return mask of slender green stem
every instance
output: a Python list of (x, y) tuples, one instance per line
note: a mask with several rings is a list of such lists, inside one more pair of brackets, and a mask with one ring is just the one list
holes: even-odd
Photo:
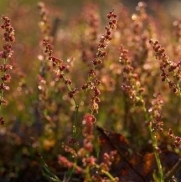
[(88, 165), (85, 170), (86, 175), (85, 173), (86, 176), (86, 180), (87, 182), (91, 182), (90, 169), (90, 167)]
[(74, 166), (71, 168), (69, 168), (68, 172), (68, 176), (70, 179), (73, 174), (75, 170), (75, 168), (77, 165), (77, 159), (75, 157), (74, 162)]
[[(75, 115), (72, 128), (73, 137), (75, 137), (77, 133), (78, 123), (77, 119), (78, 120), (79, 105), (81, 104), (77, 104), (77, 102), (74, 96), (72, 98), (74, 102), (75, 110)], [(68, 90), (71, 92), (73, 90), (70, 85), (67, 85)], [(63, 79), (66, 80), (64, 73), (63, 75)]]
[[(152, 142), (152, 144), (153, 148), (156, 161), (158, 169), (159, 181), (160, 182), (164, 182), (164, 177), (163, 170), (160, 159), (158, 151), (158, 145), (156, 135), (153, 133), (151, 124), (149, 124), (148, 128), (149, 132)], [(143, 100), (142, 96), (140, 96), (142, 103), (142, 105), (145, 117), (148, 123), (149, 122), (150, 122), (152, 118), (151, 117), (148, 113), (147, 109), (146, 109), (144, 100)]]
[(78, 115), (79, 109), (79, 105), (76, 105), (75, 108), (75, 116), (73, 126), (73, 137), (76, 137), (78, 125)]
[[(78, 138), (81, 132), (79, 132), (77, 131), (78, 125), (78, 114), (80, 105), (83, 100), (84, 100), (86, 92), (89, 90), (87, 88), (83, 93), (80, 98), (79, 102), (78, 104), (74, 97), (73, 98), (75, 106), (75, 116), (73, 126), (73, 137)], [(90, 79), (93, 77), (88, 76), (86, 83), (87, 83), (92, 80)], [(72, 89), (68, 84), (67, 86), (70, 92), (71, 90), (72, 92)], [(95, 70), (95, 65), (93, 65), (93, 69)], [(91, 110), (91, 114), (93, 114), (92, 112)]]
[(156, 136), (153, 135), (155, 134), (153, 134), (151, 126), (147, 127), (149, 128), (149, 131), (151, 138), (153, 144), (151, 145), (153, 145), (154, 153), (158, 169), (158, 174), (159, 172), (158, 176), (159, 174), (159, 182), (164, 182), (164, 177), (163, 170), (160, 159), (158, 151), (158, 146)]
[[(101, 169), (101, 172), (104, 174), (113, 182), (115, 181), (115, 178), (112, 176), (110, 172), (103, 169)], [(95, 165), (96, 168), (99, 169), (100, 169), (100, 166), (99, 165)]]
[(115, 181), (114, 177), (107, 171), (103, 170), (100, 171), (105, 174), (105, 175), (109, 177), (109, 179), (113, 182)]

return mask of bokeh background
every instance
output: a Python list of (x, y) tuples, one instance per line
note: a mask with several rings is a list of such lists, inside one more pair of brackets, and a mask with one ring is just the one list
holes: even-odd
[[(3, 176), (0, 181), (7, 182), (14, 178), (17, 181), (30, 179), (34, 182), (31, 178), (33, 173), (41, 182), (41, 165), (35, 159), (34, 152), (32, 156), (29, 145), (34, 148), (37, 148), (45, 158), (52, 170), (59, 171), (57, 167), (57, 156), (62, 149), (61, 147), (62, 137), (67, 137), (71, 132), (72, 127), (71, 119), (74, 109), (69, 101), (64, 103), (58, 114), (45, 122), (43, 135), (39, 135), (39, 126), (43, 127), (43, 123), (37, 119), (34, 105), (37, 100), (37, 74), (39, 70), (40, 62), (37, 56), (41, 53), (40, 42), (42, 38), (38, 23), (40, 19), (39, 11), (37, 7), (38, 0), (0, 0), (0, 13), (10, 17), (12, 24), (15, 29), (16, 37), (16, 41), (13, 46), (14, 50), (14, 55), (12, 61), (14, 68), (12, 71), (11, 91), (4, 94), (10, 104), (3, 108), (3, 112), (5, 119), (5, 125), (0, 128), (0, 156), (4, 156), (0, 160), (0, 176)], [(133, 0), (124, 0), (124, 1), (110, 0), (44, 0), (50, 15), (50, 23), (55, 21), (56, 17), (60, 19), (60, 25), (58, 28), (58, 34), (57, 43), (55, 43), (55, 51), (59, 57), (66, 60), (73, 57), (79, 61), (81, 58), (81, 42), (87, 44), (86, 40), (85, 25), (85, 18), (83, 24), (81, 18), (84, 17), (85, 9), (83, 10), (84, 4), (94, 2), (98, 5), (98, 14), (100, 11), (100, 21), (99, 36), (102, 32), (107, 21), (106, 18), (107, 13), (113, 8), (119, 10), (117, 5), (121, 3), (127, 7), (131, 13), (135, 13), (135, 7), (139, 1)], [(181, 16), (181, 1), (175, 0), (166, 0), (158, 1), (154, 0), (144, 1), (151, 5), (148, 13), (158, 16), (159, 22), (157, 26), (159, 31), (158, 35), (170, 35), (163, 37), (159, 37), (159, 40), (166, 46), (165, 42), (170, 42), (175, 40), (171, 38), (172, 34), (171, 29), (173, 20)], [(123, 128), (123, 124), (118, 121), (122, 120), (123, 111), (119, 107), (122, 101), (117, 94), (115, 98), (116, 107), (108, 108), (106, 102), (102, 104), (102, 114), (100, 114), (98, 120), (109, 129), (120, 131), (124, 134), (127, 134)], [(168, 127), (173, 125), (178, 135), (180, 131), (179, 127), (180, 125), (180, 102), (178, 97), (171, 95), (167, 87), (165, 98), (169, 100), (164, 109), (167, 120)], [(111, 59), (117, 60), (119, 56), (114, 47), (119, 47), (121, 43), (114, 41), (109, 53), (113, 52)], [(145, 126), (143, 122), (137, 126), (139, 133), (133, 125), (131, 133), (143, 134)], [(50, 110), (56, 108), (56, 100), (61, 103), (64, 93), (58, 93), (55, 101), (50, 104)], [(82, 73), (77, 65), (73, 73), (74, 82), (83, 80), (76, 79), (78, 74), (87, 74), (86, 69)], [(143, 142), (148, 142), (140, 139), (143, 135), (136, 135), (132, 138), (137, 145), (141, 146)], [(53, 123), (61, 118), (61, 122), (58, 127)], [(126, 45), (128, 41), (125, 37), (121, 37)], [(106, 91), (108, 97), (105, 96), (106, 99), (112, 99)], [(80, 40), (82, 35), (84, 41)], [(2, 38), (2, 30), (0, 35)], [(115, 109), (115, 114), (112, 111)], [(114, 121), (117, 124), (113, 125)], [(152, 83), (151, 80), (148, 85)], [(54, 165), (56, 162), (56, 168)]]

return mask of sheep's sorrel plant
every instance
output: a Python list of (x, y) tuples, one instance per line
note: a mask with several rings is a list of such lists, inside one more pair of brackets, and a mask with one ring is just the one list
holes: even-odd
[(12, 69), (12, 67), (9, 63), (8, 60), (12, 57), (13, 51), (11, 43), (14, 42), (15, 38), (14, 29), (11, 24), (11, 22), (9, 18), (3, 15), (2, 18), (2, 20), (5, 22), (1, 25), (1, 29), (4, 30), (4, 34), (3, 39), (4, 43), (3, 45), (3, 49), (0, 53), (0, 56), (2, 61), (0, 67), (1, 76), (0, 91), (0, 123), (3, 124), (4, 124), (4, 119), (2, 115), (2, 106), (3, 104), (7, 104), (7, 102), (4, 98), (4, 91), (9, 90), (9, 85), (8, 87), (7, 83), (10, 82), (11, 78), (10, 73), (9, 75), (8, 70)]
[[(163, 6), (151, 1), (148, 5), (140, 1), (134, 12), (130, 12), (124, 5), (116, 1), (103, 4), (95, 3), (84, 3), (81, 10), (68, 12), (68, 17), (64, 8), (60, 10), (59, 5), (60, 1), (53, 1), (47, 0), (45, 5), (44, 1), (38, 3), (38, 10), (29, 5), (24, 6), (24, 2), (13, 1), (13, 6), (10, 2), (8, 13), (8, 17), (2, 15), (2, 49), (0, 53), (1, 62), (0, 67), (0, 123), (3, 124), (5, 119), (7, 124), (0, 126), (0, 156), (0, 181), (7, 182), (33, 182), (37, 181), (72, 182), (152, 182), (181, 182), (181, 99), (181, 86), (180, 82), (181, 74), (181, 23), (179, 19), (174, 20), (167, 16)], [(11, 21), (16, 29), (16, 42), (12, 48), (12, 43), (15, 39), (14, 32)], [(12, 79), (9, 84), (11, 77), (8, 72), (13, 66)], [(105, 16), (106, 9), (112, 9), (109, 13)], [(72, 1), (72, 5), (76, 5), (77, 1)], [(39, 21), (36, 20), (39, 9)], [(8, 102), (7, 107), (1, 107)]]

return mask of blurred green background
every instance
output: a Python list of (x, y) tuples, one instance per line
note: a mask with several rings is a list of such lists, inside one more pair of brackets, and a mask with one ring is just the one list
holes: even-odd
[[(75, 0), (44, 0), (43, 2), (50, 6), (55, 6), (60, 10), (69, 13), (66, 15), (71, 16), (77, 11), (80, 11), (81, 9), (81, 5), (82, 5), (88, 2), (95, 2), (99, 4), (100, 5), (100, 9), (106, 9), (108, 5), (110, 8), (110, 5), (115, 6), (117, 1), (113, 0)], [(36, 10), (35, 9), (34, 7), (37, 5), (38, 0), (1, 0), (0, 3), (0, 10), (1, 14), (5, 13), (6, 12), (7, 14), (7, 9), (12, 8), (12, 9), (17, 8), (17, 5), (22, 6), (31, 5), (32, 9)], [(146, 0), (143, 2), (150, 3), (160, 3), (166, 7), (167, 9), (168, 14), (169, 14), (174, 17), (177, 17), (181, 15), (180, 6), (181, 8), (181, 1), (179, 0)], [(137, 0), (120, 0), (119, 2), (123, 3), (126, 7), (128, 7), (132, 10), (134, 10), (139, 1)], [(33, 10), (32, 13), (35, 13)]]

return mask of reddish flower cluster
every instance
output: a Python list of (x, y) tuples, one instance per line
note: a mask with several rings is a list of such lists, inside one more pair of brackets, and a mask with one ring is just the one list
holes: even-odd
[[(97, 158), (90, 154), (93, 152), (94, 147), (93, 142), (95, 138), (93, 132), (93, 127), (96, 121), (95, 117), (94, 116), (90, 114), (85, 114), (84, 118), (82, 123), (84, 128), (83, 127), (82, 133), (85, 138), (83, 140), (83, 146), (76, 151), (76, 150), (71, 147), (64, 145), (63, 146), (64, 150), (72, 155), (73, 158), (77, 160), (80, 159), (82, 163), (82, 164), (85, 168), (85, 171), (81, 168), (75, 163), (71, 162), (68, 158), (61, 156), (59, 156), (59, 163), (61, 163), (69, 169), (74, 167), (75, 168), (77, 173), (82, 173), (85, 177), (86, 181), (91, 179), (93, 181), (101, 181), (108, 180), (108, 177), (105, 177), (106, 175), (110, 177), (110, 175), (115, 182), (119, 181), (118, 177), (114, 178), (109, 172), (110, 170), (112, 165), (116, 158), (117, 151), (111, 151), (110, 154), (106, 153), (104, 153), (103, 161), (99, 164), (97, 160)], [(89, 173), (91, 172), (92, 170), (92, 176), (90, 177)]]
[(98, 47), (98, 51), (97, 51), (95, 59), (93, 61), (93, 65), (96, 66), (102, 63), (102, 59), (106, 56), (106, 52), (105, 51), (108, 45), (108, 44), (112, 38), (112, 34), (114, 29), (116, 28), (117, 24), (117, 14), (116, 16), (113, 9), (112, 11), (108, 13), (107, 17), (109, 20), (109, 26), (107, 26), (105, 27), (106, 33), (101, 36), (100, 41)]
[[(46, 120), (50, 121), (50, 118), (53, 119), (50, 117), (51, 113), (49, 107), (48, 108), (50, 99), (51, 91), (52, 90), (48, 89), (53, 82), (49, 79), (51, 79), (51, 73), (50, 71), (52, 67), (51, 64), (48, 59), (51, 54), (51, 47), (52, 39), (49, 34), (50, 34), (50, 26), (48, 14), (48, 10), (47, 10), (45, 5), (43, 2), (39, 2), (37, 6), (38, 6), (39, 10), (40, 20), (38, 24), (39, 24), (39, 28), (41, 32), (42, 39), (40, 40), (45, 40), (51, 43), (48, 44), (50, 45), (45, 46), (43, 41), (40, 42), (42, 52), (38, 57), (38, 58), (40, 61), (38, 79), (37, 81), (38, 85), (38, 102), (37, 100), (35, 109), (37, 110), (37, 115), (41, 123), (43, 120), (48, 121)], [(46, 110), (46, 115), (45, 113)]]
[(71, 87), (72, 83), (71, 79), (65, 76), (65, 70), (68, 71), (68, 67), (65, 63), (64, 64), (62, 60), (57, 58), (52, 55), (53, 51), (51, 43), (47, 40), (43, 40), (43, 44), (45, 48), (44, 53), (47, 54), (49, 60), (52, 61), (52, 62), (57, 78), (62, 79), (65, 84), (66, 86), (67, 84), (68, 91), (69, 89), (68, 95), (70, 98), (74, 98), (74, 96), (77, 92), (78, 94), (78, 90), (77, 88), (73, 88)]
[[(62, 148), (67, 152), (73, 155), (71, 156), (73, 157), (77, 157), (77, 154), (75, 150), (71, 147), (67, 145), (66, 146), (63, 142), (62, 147)], [(70, 144), (70, 143), (69, 142), (69, 144)], [(74, 142), (74, 144), (75, 144), (75, 143)]]
[(134, 72), (134, 68), (132, 67), (131, 62), (128, 57), (128, 52), (122, 45), (120, 48), (120, 54), (119, 61), (123, 67), (123, 81), (122, 88), (128, 95), (131, 100), (136, 103), (143, 102), (143, 100), (140, 94), (143, 92), (143, 88), (141, 86), (139, 79), (138, 74)]
[(109, 171), (112, 164), (115, 159), (115, 157), (117, 153), (116, 149), (115, 151), (111, 151), (110, 154), (106, 153), (104, 153), (103, 157), (104, 163), (103, 161), (100, 165), (100, 169), (102, 170)]
[(44, 48), (44, 52), (48, 57), (50, 60), (54, 57), (52, 57), (53, 49), (51, 43), (47, 40), (44, 39), (42, 42), (42, 44)]
[(11, 22), (9, 18), (5, 16), (2, 16), (2, 18), (4, 22), (4, 23), (5, 24), (1, 25), (1, 28), (5, 30), (4, 37), (5, 42), (6, 42), (3, 46), (3, 52), (1, 52), (1, 57), (4, 59), (10, 58), (12, 56), (13, 52), (11, 42), (14, 42), (15, 40), (14, 28), (11, 26)]
[[(51, 69), (48, 67), (50, 67), (49, 64), (48, 59), (51, 54), (52, 50), (52, 45), (53, 39), (50, 35), (50, 25), (48, 15), (48, 9), (47, 11), (46, 7), (43, 2), (39, 2), (37, 6), (38, 6), (40, 13), (39, 12), (40, 16), (39, 27), (41, 32), (42, 32), (43, 37), (43, 41), (41, 41), (41, 44), (44, 50), (44, 47), (45, 49), (42, 56), (41, 54), (39, 57), (39, 58), (41, 62), (40, 71), (40, 76), (43, 78), (41, 79), (46, 79), (47, 71), (47, 70)], [(44, 40), (48, 41), (47, 45), (46, 46), (43, 44), (45, 44)], [(41, 85), (42, 87), (44, 86), (42, 85)], [(50, 54), (47, 54), (48, 53)]]
[(83, 158), (82, 162), (84, 166), (95, 166), (96, 164), (96, 158), (92, 156), (85, 158)]
[(102, 59), (106, 56), (106, 49), (108, 45), (112, 38), (113, 30), (116, 28), (117, 24), (117, 15), (114, 14), (114, 10), (112, 10), (112, 11), (108, 13), (107, 17), (109, 21), (108, 24), (109, 25), (105, 27), (106, 32), (101, 37), (98, 46), (96, 55), (92, 62), (93, 63), (93, 67), (89, 70), (88, 75), (87, 83), (86, 83), (82, 86), (82, 90), (86, 91), (87, 90), (89, 89), (93, 91), (90, 104), (91, 112), (94, 113), (98, 113), (100, 99), (100, 95), (101, 93), (98, 87), (101, 82), (97, 77), (96, 68), (96, 67), (102, 63)]
[(70, 168), (75, 168), (76, 172), (79, 174), (83, 172), (83, 169), (78, 166), (73, 162), (69, 161), (66, 157), (59, 155), (58, 158), (59, 163), (64, 165), (65, 167)]
[[(110, 154), (106, 153), (104, 153), (103, 158), (103, 162), (102, 162), (97, 166), (98, 170), (96, 175), (95, 173), (92, 177), (93, 180), (94, 178), (94, 181), (99, 181), (103, 182), (106, 181), (111, 181), (109, 180), (110, 179), (106, 180), (106, 178), (102, 178), (100, 174), (104, 174), (103, 175), (106, 173), (109, 173), (111, 167), (114, 162), (115, 162), (116, 158), (117, 151), (115, 150), (116, 151), (111, 151)], [(114, 177), (114, 179), (110, 180), (116, 182), (120, 181), (118, 177)]]
[(178, 84), (180, 82), (181, 78), (181, 61), (177, 63), (170, 61), (168, 56), (166, 55), (164, 47), (163, 49), (160, 44), (156, 41), (150, 40), (150, 44), (152, 45), (154, 52), (155, 50), (155, 55), (156, 59), (160, 60), (161, 61), (160, 66), (162, 81), (163, 81), (167, 82), (171, 90), (173, 90), (173, 92), (179, 94), (180, 96), (180, 88)]
[(93, 131), (95, 122), (96, 122), (96, 118), (92, 115), (90, 114), (86, 114), (84, 117), (83, 121), (82, 122), (84, 128), (82, 133), (83, 133), (84, 136), (93, 135)]
[(75, 138), (71, 137), (69, 138), (67, 143), (69, 143), (67, 144), (72, 146), (73, 145), (77, 145), (78, 147), (79, 144), (77, 140)]
[[(72, 155), (75, 160), (76, 157), (76, 159), (80, 158), (82, 163), (84, 167), (94, 167), (96, 164), (96, 158), (90, 155), (93, 150), (93, 142), (94, 138), (93, 131), (96, 120), (94, 116), (90, 114), (86, 114), (84, 117), (83, 122), (82, 121), (83, 127), (82, 134), (85, 138), (83, 140), (83, 146), (76, 151), (75, 149), (69, 146), (65, 145), (63, 145), (64, 150)], [(68, 159), (62, 156), (59, 156), (59, 162), (60, 162), (65, 166), (69, 168), (75, 167), (77, 173), (83, 173), (88, 171), (84, 171), (74, 163), (72, 162)], [(78, 142), (75, 139), (71, 138), (72, 143), (70, 144), (74, 144), (74, 146), (77, 150), (77, 148), (75, 145)]]
[[(91, 98), (90, 106), (92, 113), (98, 113), (99, 105), (98, 105), (100, 101), (100, 98), (99, 98), (101, 94), (101, 92), (99, 88), (97, 87), (100, 85), (100, 81), (97, 79), (95, 79), (95, 83), (91, 82), (91, 81), (87, 83), (82, 86), (82, 90), (84, 90), (84, 91), (88, 89), (88, 88), (92, 90), (93, 92), (93, 94)], [(92, 77), (90, 76), (95, 74), (94, 70), (91, 70), (91, 72), (89, 76)]]
[(174, 135), (171, 128), (170, 130), (169, 128), (168, 135), (168, 136), (174, 139), (175, 148), (176, 147), (178, 148), (181, 147), (181, 137), (177, 136)]
[[(0, 65), (1, 78), (0, 89), (0, 108), (2, 104), (6, 104), (8, 102), (3, 98), (3, 94), (5, 90), (9, 90), (9, 86), (6, 85), (6, 83), (10, 82), (11, 78), (10, 74), (7, 73), (8, 70), (12, 69), (12, 66), (8, 64), (7, 63), (9, 57), (10, 59), (13, 53), (12, 47), (11, 43), (15, 41), (15, 36), (14, 29), (11, 24), (11, 22), (9, 18), (5, 16), (2, 16), (2, 19), (4, 22), (1, 26), (2, 29), (5, 30), (4, 36), (4, 40), (5, 42), (3, 46), (3, 51), (1, 51), (0, 56), (0, 57), (4, 59), (3, 64)], [(2, 116), (0, 118), (0, 123), (3, 124), (4, 122), (4, 120)]]
[(101, 82), (97, 80), (97, 81), (93, 87), (93, 96), (92, 96), (90, 104), (92, 104), (90, 106), (93, 113), (98, 113), (99, 105), (98, 105), (100, 101), (100, 97), (99, 99), (101, 93), (98, 87), (98, 86), (100, 83)]
[(43, 2), (39, 2), (38, 5), (38, 7), (40, 11), (41, 22), (40, 20), (39, 25), (41, 31), (45, 37), (45, 38), (49, 38), (50, 29), (50, 25), (48, 19), (48, 12)]
[(152, 107), (148, 110), (150, 113), (152, 117), (152, 119), (150, 123), (151, 124), (152, 124), (153, 133), (154, 132), (158, 130), (159, 131), (163, 131), (163, 126), (162, 115), (161, 111), (163, 103), (163, 102), (162, 98), (160, 94), (157, 95), (155, 95), (155, 99), (153, 100), (151, 104), (152, 104)]

